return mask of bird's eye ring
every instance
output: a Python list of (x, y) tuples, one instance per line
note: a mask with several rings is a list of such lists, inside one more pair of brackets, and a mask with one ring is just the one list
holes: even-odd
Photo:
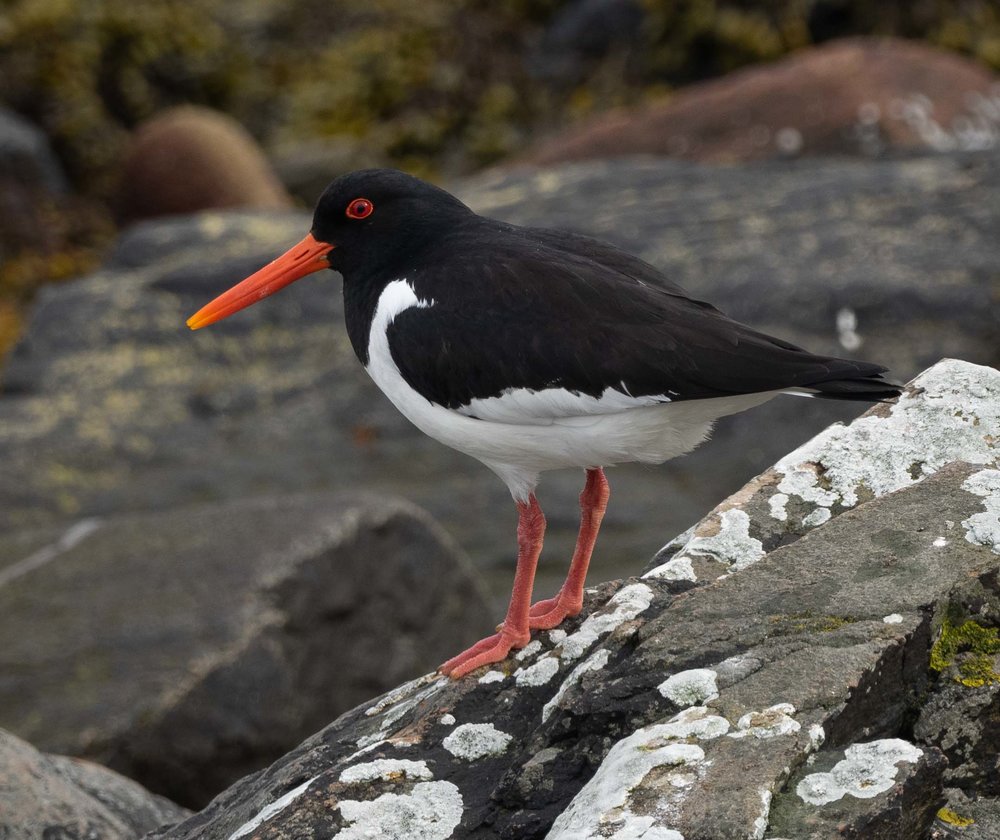
[(346, 212), (347, 217), (354, 219), (363, 219), (371, 215), (374, 209), (373, 203), (369, 199), (359, 197), (351, 201), (347, 207)]

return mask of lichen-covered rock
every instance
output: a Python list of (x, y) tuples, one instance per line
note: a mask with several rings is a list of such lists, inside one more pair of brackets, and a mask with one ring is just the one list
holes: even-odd
[[(695, 565), (706, 575), (747, 567), (766, 556), (767, 551), (802, 535), (861, 502), (917, 483), (947, 464), (960, 461), (991, 467), (1000, 459), (1000, 439), (989, 430), (1000, 429), (1000, 375), (993, 369), (947, 359), (913, 379), (896, 404), (877, 405), (849, 425), (833, 425), (788, 455), (721, 504), (686, 533), (663, 548), (645, 576), (696, 581)], [(980, 543), (1000, 551), (1000, 529), (996, 507), (1000, 475), (995, 469), (984, 469), (969, 477), (967, 490), (984, 497), (984, 510), (965, 520), (948, 524), (935, 538), (935, 546), (943, 549), (954, 539)]]
[(851, 745), (841, 750), (828, 750), (800, 768), (787, 783), (783, 792), (772, 799), (767, 836), (814, 840), (838, 837), (854, 837), (869, 840), (891, 840), (922, 837), (943, 802), (941, 775), (946, 762), (934, 748), (920, 748), (900, 738), (885, 738)]
[(421, 510), (395, 500), (314, 494), (189, 507), (170, 512), (92, 519), (68, 533), (38, 531), (36, 546), (0, 535), (0, 557), (22, 559), (0, 570), (0, 723), (46, 749), (91, 757), (184, 804), (200, 805), (240, 776), (266, 765), (341, 712), (376, 693), (436, 666), (464, 643), (471, 643), (492, 627), (481, 584), (451, 540)]
[(946, 789), (947, 804), (938, 809), (934, 823), (927, 836), (927, 840), (991, 840), (1000, 836), (1000, 798), (968, 796), (958, 789)]
[(0, 836), (14, 840), (49, 840), (53, 838), (85, 838), (89, 840), (131, 840), (158, 827), (184, 819), (190, 812), (161, 797), (150, 793), (139, 785), (105, 768), (87, 761), (42, 753), (26, 742), (0, 729)]
[[(455, 682), (429, 674), (346, 714), (262, 773), (234, 785), (197, 816), (157, 836), (173, 838), (287, 837), (476, 838), (572, 840), (645, 837), (661, 840), (727, 840), (731, 838), (922, 837), (939, 825), (947, 744), (937, 733), (911, 731), (912, 723), (946, 674), (937, 668), (943, 628), (964, 610), (1000, 597), (1000, 552), (962, 524), (991, 511), (998, 494), (982, 474), (997, 469), (992, 427), (979, 423), (982, 451), (966, 440), (968, 460), (942, 464), (927, 452), (928, 471), (878, 495), (869, 492), (819, 526), (763, 549), (754, 562), (727, 565), (692, 581), (655, 576), (602, 585), (590, 591), (584, 613), (558, 630), (539, 633), (526, 649), (490, 669)], [(984, 414), (997, 398), (985, 384), (1000, 379), (1000, 372), (947, 362), (922, 375), (925, 383), (948, 371), (968, 418)], [(940, 392), (911, 384), (904, 410), (914, 429), (944, 425)], [(900, 436), (899, 428), (885, 422), (869, 427), (868, 443)], [(848, 446), (824, 461), (827, 470), (849, 465), (854, 454)], [(745, 511), (750, 529), (771, 510), (767, 504)]]

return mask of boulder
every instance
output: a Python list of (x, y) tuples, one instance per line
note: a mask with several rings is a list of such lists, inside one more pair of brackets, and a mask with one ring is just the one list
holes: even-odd
[(256, 142), (237, 121), (222, 113), (196, 106), (182, 106), (165, 110), (138, 127), (124, 159), (116, 204), (124, 221), (129, 222), (167, 215), (184, 214), (215, 208), (245, 207), (250, 208), (288, 208), (291, 200)]
[(53, 151), (48, 139), (42, 130), (11, 110), (0, 106), (0, 177), (12, 179), (25, 186), (40, 188), (49, 193), (60, 194), (67, 190), (66, 176)]
[(713, 80), (684, 87), (668, 98), (634, 108), (609, 112), (542, 140), (520, 158), (525, 162), (543, 166), (566, 161), (646, 154), (722, 163), (810, 155), (860, 155), (870, 157), (890, 153), (935, 152), (992, 148), (1000, 142), (1000, 78), (988, 68), (962, 56), (918, 42), (896, 39), (850, 38), (804, 49), (771, 64), (755, 66)]
[[(410, 498), (438, 519), (490, 577), (498, 620), (509, 591), (516, 516), (506, 489), (477, 463), (436, 443), (409, 425), (371, 383), (352, 353), (343, 327), (339, 279), (329, 274), (305, 279), (262, 304), (192, 336), (183, 320), (204, 303), (299, 239), (311, 224), (307, 214), (227, 212), (142, 223), (126, 233), (101, 272), (41, 292), (31, 325), (5, 365), (0, 403), (0, 531), (68, 526), (81, 519), (261, 495), (363, 488)], [(692, 291), (742, 320), (816, 350), (882, 361), (903, 379), (947, 355), (985, 364), (1000, 364), (1000, 317), (995, 289), (1000, 243), (995, 234), (1000, 188), (1000, 157), (984, 154), (905, 161), (826, 161), (751, 165), (724, 171), (673, 161), (614, 161), (484, 176), (455, 185), (457, 192), (479, 211), (520, 223), (564, 226), (608, 239), (657, 264)], [(710, 444), (659, 469), (626, 464), (609, 472), (613, 494), (592, 571), (595, 580), (620, 577), (722, 498), (833, 420), (854, 417), (861, 408), (824, 401), (784, 398), (720, 423)], [(572, 551), (582, 475), (569, 471), (546, 474), (539, 494), (550, 523), (538, 587), (543, 594), (560, 582)]]
[(88, 519), (63, 534), (53, 528), (0, 540), (0, 723), (43, 748), (93, 758), (184, 804), (199, 805), (240, 776), (266, 765), (342, 711), (436, 665), (490, 630), (489, 612), (476, 575), (448, 537), (420, 510), (392, 499), (310, 494), (202, 505), (163, 512)]
[[(505, 838), (563, 840), (636, 837), (695, 840), (739, 838), (926, 837), (947, 827), (948, 803), (989, 793), (992, 780), (952, 759), (948, 722), (914, 728), (913, 720), (938, 717), (932, 698), (975, 674), (986, 686), (1000, 682), (996, 659), (1000, 582), (1000, 444), (994, 435), (1000, 396), (1000, 371), (949, 360), (914, 379), (896, 405), (879, 406), (847, 427), (837, 427), (799, 450), (815, 483), (797, 477), (798, 499), (828, 509), (826, 520), (787, 530), (777, 546), (764, 539), (775, 521), (786, 524), (797, 507), (756, 504), (765, 476), (729, 499), (719, 532), (693, 547), (689, 538), (669, 562), (694, 555), (691, 574), (666, 574), (662, 569), (590, 589), (584, 613), (558, 630), (542, 632), (511, 658), (454, 682), (429, 673), (343, 715), (263, 772), (240, 781), (187, 821), (150, 836), (174, 840), (253, 837)], [(992, 739), (990, 702), (965, 727)], [(740, 543), (739, 561), (718, 563), (725, 542)], [(894, 470), (908, 461), (905, 438), (924, 443), (901, 476)], [(879, 451), (891, 459), (884, 474), (868, 463)], [(969, 646), (955, 639), (956, 627), (979, 640)], [(990, 750), (983, 740), (969, 755)]]
[(137, 784), (105, 768), (87, 761), (42, 753), (26, 742), (0, 728), (0, 836), (14, 840), (51, 840), (55, 838), (86, 838), (90, 840), (131, 840), (168, 823), (176, 823), (190, 815), (189, 811), (147, 791)]

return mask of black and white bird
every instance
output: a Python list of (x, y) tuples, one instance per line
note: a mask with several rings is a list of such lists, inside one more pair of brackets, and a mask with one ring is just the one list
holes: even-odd
[[(350, 173), (332, 181), (317, 204), (310, 234), (279, 258), (209, 303), (187, 322), (195, 330), (226, 317), (310, 273), (329, 268), (342, 274), (346, 325), (353, 348), (369, 375), (400, 411), (426, 434), (481, 461), (506, 483), (519, 511), (517, 568), (509, 609), (499, 631), (443, 664), (441, 671), (454, 677), (502, 659), (528, 642), (531, 629), (550, 628), (581, 611), (585, 575), (610, 492), (602, 467), (625, 462), (659, 463), (691, 451), (707, 437), (715, 420), (785, 394), (868, 401), (890, 399), (900, 392), (880, 365), (817, 355), (732, 320), (708, 303), (692, 298), (654, 267), (606, 243), (562, 230), (522, 227), (479, 216), (448, 192), (398, 171), (377, 169)], [(546, 522), (533, 492), (543, 470), (585, 468), (579, 537), (565, 584), (555, 596), (531, 605), (532, 587)]]

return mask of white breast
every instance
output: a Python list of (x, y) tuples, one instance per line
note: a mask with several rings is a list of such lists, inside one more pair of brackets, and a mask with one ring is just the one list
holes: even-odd
[(715, 419), (766, 401), (776, 393), (669, 403), (667, 395), (636, 398), (610, 387), (598, 399), (555, 388), (535, 392), (514, 388), (497, 397), (474, 400), (456, 411), (433, 403), (408, 386), (392, 357), (386, 332), (395, 318), (406, 309), (432, 307), (435, 301), (420, 299), (405, 278), (390, 282), (379, 297), (369, 335), (367, 372), (400, 412), (430, 437), (480, 460), (504, 480), (515, 499), (524, 500), (534, 490), (540, 472), (557, 468), (602, 466), (631, 461), (658, 463), (689, 451), (705, 439)]

